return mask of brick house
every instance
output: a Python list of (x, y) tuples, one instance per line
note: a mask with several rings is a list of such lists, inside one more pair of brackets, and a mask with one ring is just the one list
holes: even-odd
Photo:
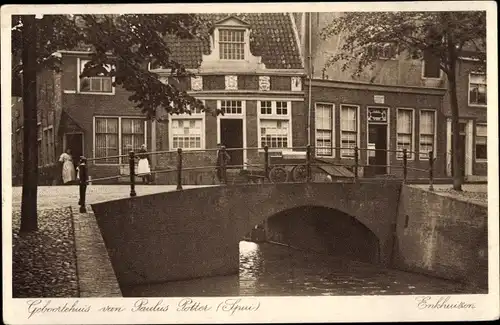
[[(60, 74), (48, 70), (40, 72), (37, 76), (37, 100), (38, 104), (37, 119), (37, 130), (39, 181), (39, 185), (51, 185), (58, 182), (58, 174), (60, 171), (60, 167), (58, 163), (58, 158), (62, 151), (57, 132), (59, 120), (62, 110), (61, 101)], [(12, 115), (12, 167), (13, 185), (21, 185), (23, 169), (23, 103), (21, 95), (20, 79), (13, 80), (14, 87), (12, 97), (12, 103), (11, 107)]]
[[(476, 61), (469, 59), (465, 53), (461, 58), (457, 65), (457, 90), (460, 122), (460, 133), (462, 149), (461, 151), (462, 155), (461, 159), (464, 163), (464, 174), (466, 178), (476, 176), (487, 176), (487, 91), (486, 76), (483, 72), (478, 72)], [(452, 146), (452, 133), (450, 101), (448, 96), (445, 96), (443, 106), (443, 112), (446, 118), (446, 140), (446, 174), (451, 176), (453, 167), (451, 158)]]
[[(436, 158), (434, 168), (436, 177), (451, 176), (450, 166), (451, 156), (451, 117), (445, 77), (439, 68), (439, 62), (426, 54), (423, 59), (410, 59), (405, 55), (398, 55), (392, 46), (373, 49), (379, 58), (373, 70), (367, 69), (357, 77), (352, 76), (353, 70), (342, 70), (340, 64), (325, 67), (326, 59), (337, 52), (342, 41), (342, 36), (333, 37), (326, 41), (320, 39), (318, 32), (340, 13), (295, 13), (294, 17), (301, 41), (304, 58), (310, 56), (312, 61), (305, 60), (305, 68), (312, 77), (311, 83), (305, 82), (306, 99), (311, 108), (311, 121), (310, 138), (317, 148), (317, 155), (330, 160), (347, 162), (353, 159), (353, 147), (398, 150), (406, 149), (413, 152), (408, 159), (409, 177), (427, 177), (428, 153), (432, 149)], [(486, 106), (476, 101), (485, 101), (485, 80), (470, 74), (465, 60), (459, 65), (458, 86), (460, 112), (466, 127), (464, 134), (465, 154), (468, 159), (465, 164), (466, 175), (485, 173), (485, 165), (480, 157), (485, 156), (486, 114)], [(371, 167), (363, 168), (365, 176), (376, 174), (390, 174), (401, 175), (402, 156), (394, 152), (372, 152), (360, 151), (360, 162), (369, 165), (390, 165), (385, 168)], [(332, 150), (332, 147), (344, 147), (352, 149)]]
[[(130, 93), (119, 87), (113, 87), (111, 77), (99, 76), (79, 79), (79, 75), (89, 57), (89, 51), (60, 51), (62, 58), (62, 73), (52, 73), (53, 91), (52, 107), (48, 110), (54, 111), (52, 124), (53, 148), (42, 155), (53, 163), (64, 148), (71, 148), (74, 157), (84, 156), (94, 158), (127, 154), (131, 150), (137, 150), (144, 142), (150, 151), (167, 151), (162, 154), (152, 156), (152, 167), (156, 170), (164, 170), (176, 165), (176, 148), (184, 149), (184, 164), (185, 168), (215, 164), (215, 151), (203, 152), (199, 150), (216, 148), (217, 143), (223, 143), (229, 148), (254, 147), (253, 151), (230, 151), (232, 165), (241, 166), (254, 162), (263, 162), (263, 153), (256, 148), (267, 145), (274, 150), (306, 145), (306, 117), (302, 85), (304, 72), (299, 46), (298, 33), (291, 14), (285, 13), (254, 13), (249, 14), (203, 14), (214, 23), (206, 40), (180, 40), (170, 36), (170, 43), (172, 59), (182, 64), (196, 76), (189, 79), (175, 80), (169, 76), (170, 71), (152, 64), (149, 68), (160, 75), (165, 82), (176, 83), (178, 87), (204, 102), (207, 107), (223, 110), (224, 115), (215, 116), (207, 112), (194, 111), (190, 114), (172, 115), (159, 113), (159, 121), (147, 121), (143, 113), (128, 100)], [(128, 162), (126, 158), (111, 158), (92, 161), (89, 165), (89, 174), (94, 179), (128, 174)], [(213, 167), (206, 170), (185, 171), (185, 183), (212, 183), (214, 178)], [(157, 173), (156, 183), (174, 183), (175, 173)], [(128, 180), (124, 177), (117, 180)]]

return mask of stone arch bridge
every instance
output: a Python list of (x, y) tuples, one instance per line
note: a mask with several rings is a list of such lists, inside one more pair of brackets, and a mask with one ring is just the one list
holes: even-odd
[(338, 210), (353, 217), (371, 231), (378, 240), (379, 262), (385, 266), (389, 263), (394, 241), (394, 235), (401, 183), (397, 182), (366, 183), (301, 183), (234, 185), (198, 188), (140, 196), (94, 204), (92, 206), (118, 280), (121, 285), (134, 285), (230, 274), (237, 274), (239, 265), (239, 241), (256, 225), (281, 212), (299, 207), (315, 206)]

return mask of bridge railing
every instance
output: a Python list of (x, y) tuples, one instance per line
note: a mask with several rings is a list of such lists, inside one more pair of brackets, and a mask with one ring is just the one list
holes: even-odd
[[(312, 169), (316, 167), (338, 166), (346, 168), (352, 172), (353, 177), (345, 177), (348, 181), (357, 182), (361, 178), (367, 179), (360, 174), (360, 169), (373, 168), (396, 168), (402, 170), (403, 177), (398, 179), (404, 182), (408, 182), (408, 171), (428, 172), (430, 190), (433, 190), (434, 156), (432, 151), (429, 152), (428, 169), (421, 169), (408, 166), (408, 157), (418, 153), (406, 150), (390, 150), (386, 149), (333, 147), (328, 149), (352, 150), (352, 159), (328, 161), (313, 154), (315, 147), (309, 145), (282, 149), (263, 147), (229, 148), (222, 146), (220, 148), (184, 150), (180, 148), (173, 150), (135, 153), (131, 150), (128, 155), (120, 155), (92, 158), (80, 157), (78, 172), (80, 192), (79, 203), (81, 212), (85, 212), (86, 187), (89, 182), (89, 162), (116, 160), (128, 160), (128, 173), (121, 173), (117, 175), (92, 179), (93, 182), (129, 177), (130, 189), (130, 196), (136, 196), (137, 177), (150, 176), (137, 174), (136, 162), (141, 158), (155, 156), (162, 156), (168, 161), (175, 161), (174, 165), (167, 164), (166, 168), (151, 170), (150, 174), (176, 173), (176, 190), (183, 190), (183, 173), (190, 171), (214, 171), (221, 185), (228, 185), (228, 170), (239, 170), (241, 176), (249, 182), (269, 182), (273, 183), (290, 182), (313, 182), (313, 176)], [(364, 151), (367, 158), (373, 152), (395, 153), (401, 157), (401, 165), (361, 163), (359, 154)], [(205, 157), (209, 154), (213, 163), (206, 165), (185, 165), (185, 158), (200, 153)], [(232, 152), (244, 152), (248, 155), (253, 152), (253, 161), (240, 164), (235, 164), (230, 161)]]

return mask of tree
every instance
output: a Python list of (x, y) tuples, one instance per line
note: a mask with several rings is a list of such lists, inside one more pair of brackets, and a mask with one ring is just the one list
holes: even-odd
[[(424, 54), (432, 56), (440, 60), (440, 68), (447, 77), (447, 85), (451, 103), (452, 121), (452, 134), (459, 134), (459, 114), (456, 85), (457, 63), (463, 53), (467, 50), (467, 56), (476, 60), (478, 70), (485, 68), (486, 30), (486, 13), (482, 11), (461, 12), (354, 12), (344, 13), (335, 19), (321, 31), (323, 39), (327, 39), (333, 36), (343, 35), (343, 42), (338, 53), (329, 58), (327, 66), (340, 63), (344, 70), (355, 67), (353, 74), (358, 75), (367, 67), (373, 68), (378, 58), (373, 48), (385, 46), (395, 46), (398, 54), (402, 54), (414, 59), (422, 58)], [(462, 171), (464, 167), (461, 161), (459, 136), (454, 136), (452, 146), (453, 174), (453, 189), (462, 191), (463, 178)]]
[(114, 86), (120, 86), (131, 93), (129, 99), (151, 119), (156, 119), (158, 110), (171, 114), (189, 112), (196, 107), (205, 110), (203, 103), (171, 84), (166, 84), (160, 80), (158, 75), (148, 70), (148, 63), (154, 62), (171, 71), (171, 76), (178, 78), (185, 78), (191, 75), (186, 69), (171, 58), (168, 39), (201, 38), (208, 22), (193, 14), (140, 15), (45, 15), (36, 19), (34, 15), (12, 16), (12, 55), (17, 59), (18, 64), (13, 64), (13, 75), (22, 74), (23, 84), (24, 118), (23, 161), (23, 185), (21, 215), (21, 231), (37, 231), (37, 177), (38, 173), (37, 136), (37, 73), (44, 69), (60, 71), (61, 55), (57, 55), (59, 50), (87, 49), (92, 52), (91, 59), (82, 73), (81, 77), (105, 73), (114, 77)]

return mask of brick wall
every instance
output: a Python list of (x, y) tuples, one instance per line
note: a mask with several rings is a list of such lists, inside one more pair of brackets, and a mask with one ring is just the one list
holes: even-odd
[[(442, 102), (442, 96), (430, 94), (421, 94), (384, 91), (376, 91), (365, 89), (357, 89), (337, 88), (321, 86), (313, 86), (312, 93), (311, 139), (311, 143), (315, 144), (315, 119), (314, 108), (316, 103), (326, 103), (335, 104), (335, 116), (334, 120), (335, 146), (339, 148), (341, 143), (340, 128), (340, 104), (358, 105), (360, 110), (359, 135), (359, 148), (367, 148), (367, 107), (372, 106), (389, 107), (389, 149), (396, 150), (397, 134), (397, 108), (414, 108), (414, 142), (415, 150), (418, 151), (419, 135), (419, 110), (424, 109), (431, 109), (437, 111), (436, 160), (434, 166), (434, 177), (443, 177), (446, 173), (445, 167), (446, 161), (445, 157), (446, 147), (446, 119), (441, 112)], [(402, 176), (402, 169), (395, 166), (402, 166), (402, 160), (396, 159), (396, 153), (389, 153), (389, 164), (395, 168), (390, 168), (389, 173), (398, 176)], [(427, 169), (429, 165), (428, 160), (420, 160), (417, 153), (414, 160), (408, 160), (408, 168)], [(424, 171), (408, 170), (408, 177), (428, 177), (428, 173)], [(353, 159), (340, 159), (340, 149), (336, 149), (335, 154), (335, 161), (352, 165)], [(384, 95), (385, 104), (374, 104), (374, 95)], [(367, 164), (367, 151), (360, 151), (360, 163)]]
[(424, 190), (403, 185), (399, 202), (398, 216), (396, 232), (396, 243), (394, 251), (394, 266), (402, 269), (431, 275), (447, 279), (460, 281), (484, 289), (488, 288), (488, 268), (487, 207), (461, 201)]

